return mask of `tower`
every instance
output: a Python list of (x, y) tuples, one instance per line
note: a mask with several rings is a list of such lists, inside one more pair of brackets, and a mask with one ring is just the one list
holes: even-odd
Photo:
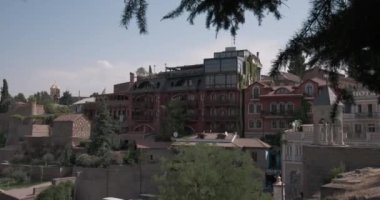
[(332, 121), (331, 117), (331, 113), (333, 106), (335, 103), (337, 98), (334, 92), (330, 87), (326, 86), (326, 87), (322, 88), (318, 96), (314, 101), (312, 111), (313, 115), (314, 131), (314, 144), (342, 145), (344, 145), (343, 138), (343, 125), (342, 121), (343, 113), (342, 115), (343, 109), (343, 103), (338, 103), (335, 117)]
[(58, 103), (60, 96), (60, 90), (58, 86), (54, 83), (50, 88), (50, 95), (54, 102), (57, 103)]

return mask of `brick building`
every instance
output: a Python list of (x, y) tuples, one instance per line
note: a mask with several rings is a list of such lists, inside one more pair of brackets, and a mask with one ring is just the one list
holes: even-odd
[[(189, 118), (186, 123), (185, 130), (190, 133), (207, 131), (218, 132), (222, 132), (226, 131), (233, 132), (240, 130), (243, 125), (243, 116), (244, 98), (241, 98), (246, 87), (260, 78), (261, 64), (258, 56), (253, 54), (247, 50), (237, 50), (233, 47), (229, 47), (224, 51), (214, 53), (214, 57), (204, 59), (202, 64), (190, 65), (175, 67), (166, 67), (165, 72), (161, 72), (156, 74), (151, 73), (145, 77), (139, 76), (135, 79), (134, 73), (130, 73), (130, 81), (114, 85), (114, 93), (110, 94), (97, 96), (96, 101), (102, 98), (114, 98), (114, 102), (107, 100), (106, 102), (112, 116), (119, 120), (121, 115), (124, 121), (123, 126), (125, 131), (145, 133), (157, 133), (160, 129), (161, 124), (166, 112), (166, 105), (172, 100), (177, 99), (183, 102), (189, 115)], [(83, 113), (93, 116), (96, 111), (93, 109), (89, 109)], [(111, 104), (118, 104), (117, 108), (113, 109)]]
[[(245, 137), (261, 137), (267, 135), (272, 135), (281, 132), (290, 127), (290, 123), (295, 120), (303, 108), (303, 104), (313, 105), (313, 101), (318, 95), (322, 87), (326, 86), (327, 82), (318, 78), (307, 79), (300, 83), (298, 81), (301, 79), (285, 77), (293, 77), (296, 75), (289, 75), (289, 73), (282, 73), (281, 76), (284, 84), (279, 83), (272, 80), (265, 79), (255, 82), (246, 89), (244, 100), (245, 104)], [(309, 111), (305, 111), (308, 119), (304, 119), (304, 123), (308, 123), (313, 114)]]

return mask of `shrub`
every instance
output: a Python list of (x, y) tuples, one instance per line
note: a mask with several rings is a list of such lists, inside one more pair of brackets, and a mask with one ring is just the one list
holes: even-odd
[(52, 164), (54, 160), (54, 155), (51, 154), (51, 153), (48, 153), (44, 154), (42, 158), (45, 164), (45, 165)]
[(85, 154), (80, 154), (76, 159), (76, 163), (78, 166), (87, 167), (97, 167), (99, 166), (101, 162), (101, 158), (98, 157), (93, 155)]
[(49, 188), (42, 192), (37, 196), (36, 200), (72, 200), (74, 195), (73, 196), (74, 187), (73, 183), (69, 182), (63, 182), (65, 183), (60, 183), (57, 185), (53, 185), (49, 187)]

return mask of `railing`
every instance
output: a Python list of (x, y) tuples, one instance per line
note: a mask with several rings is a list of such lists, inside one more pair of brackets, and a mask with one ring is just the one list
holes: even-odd
[(262, 113), (261, 114), (264, 116), (294, 116), (295, 112), (294, 114), (294, 111), (268, 111), (264, 110), (260, 112)]
[(134, 101), (133, 103), (133, 107), (136, 108), (142, 108), (149, 109), (153, 109), (154, 107), (155, 102), (151, 101), (152, 102), (142, 102)]
[(376, 112), (368, 112), (366, 113), (355, 113), (355, 117), (358, 118), (380, 118), (380, 113)]
[(204, 118), (205, 120), (210, 121), (235, 121), (239, 120), (239, 116), (235, 115), (236, 116), (227, 116), (223, 115), (223, 116), (218, 115), (214, 116), (209, 115), (205, 115)]
[(132, 115), (132, 120), (137, 121), (153, 121), (154, 117), (152, 116), (137, 115)]
[(206, 100), (205, 103), (206, 106), (222, 106), (224, 105), (239, 106), (239, 101), (233, 100)]

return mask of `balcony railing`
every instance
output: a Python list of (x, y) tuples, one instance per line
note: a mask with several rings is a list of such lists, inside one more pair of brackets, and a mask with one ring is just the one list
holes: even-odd
[(289, 116), (294, 116), (295, 112), (293, 111), (287, 110), (289, 111), (267, 111), (263, 110), (262, 112), (261, 110), (261, 114), (264, 116), (287, 116), (291, 117)]
[(365, 113), (355, 113), (355, 118), (380, 118), (380, 113), (376, 112), (369, 112)]
[(154, 104), (153, 100), (152, 102), (142, 102), (135, 101), (133, 102), (133, 106), (134, 108), (138, 108), (153, 109), (154, 108)]
[(239, 101), (235, 100), (206, 100), (205, 103), (206, 106), (239, 106)]
[(147, 122), (149, 121), (153, 121), (154, 117), (153, 116), (139, 115), (132, 115), (132, 120), (139, 121), (143, 121)]
[(204, 118), (207, 121), (235, 121), (239, 120), (239, 116), (235, 115), (233, 116), (229, 116), (223, 115), (224, 116), (218, 115), (215, 116), (214, 114), (213, 116), (209, 115), (205, 115)]

